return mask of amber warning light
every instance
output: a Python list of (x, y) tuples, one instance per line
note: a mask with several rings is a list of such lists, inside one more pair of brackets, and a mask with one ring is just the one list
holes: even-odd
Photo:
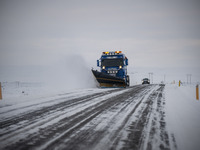
[(121, 51), (117, 51), (113, 52), (103, 52), (103, 54), (109, 55), (113, 55), (118, 54), (123, 52)]
[(115, 53), (122, 53), (122, 51), (115, 51)]

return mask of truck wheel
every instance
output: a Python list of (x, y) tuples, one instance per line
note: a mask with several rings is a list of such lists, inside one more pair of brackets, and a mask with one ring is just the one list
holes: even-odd
[(129, 76), (127, 74), (127, 80), (126, 84), (129, 88), (130, 81), (129, 80)]

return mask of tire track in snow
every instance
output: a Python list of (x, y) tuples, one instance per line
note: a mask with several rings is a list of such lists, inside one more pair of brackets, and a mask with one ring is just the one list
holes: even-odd
[[(46, 107), (41, 107), (38, 111), (37, 109), (30, 112), (24, 112), (24, 113), (17, 116), (12, 117), (4, 120), (0, 122), (0, 128), (1, 132), (0, 135), (2, 136), (5, 134), (7, 134), (16, 130), (16, 129), (18, 130), (22, 128), (24, 128), (24, 126), (28, 126), (34, 124), (34, 123), (38, 123), (41, 119), (42, 118), (47, 118), (47, 122), (50, 120), (59, 116), (66, 113), (64, 110), (66, 110), (69, 108), (73, 108), (73, 106), (79, 106), (80, 104), (88, 102), (96, 98), (101, 97), (106, 94), (106, 95), (111, 93), (119, 91), (119, 90), (114, 91), (110, 90), (112, 91), (108, 91), (85, 96), (68, 100), (66, 97), (66, 101), (53, 105)], [(3, 134), (2, 129), (9, 129), (8, 132), (4, 133)], [(17, 126), (19, 128), (14, 128), (12, 131), (13, 126)], [(12, 127), (10, 130), (10, 126)], [(58, 113), (59, 112), (61, 113)]]
[[(158, 148), (159, 149), (169, 148), (169, 138), (167, 138), (168, 134), (163, 123), (163, 105), (158, 105), (163, 103), (163, 87), (158, 85), (139, 85), (125, 89), (117, 89), (99, 93), (92, 94), (73, 99), (67, 99), (66, 102), (61, 102), (55, 105), (49, 106), (45, 108), (41, 108), (39, 114), (38, 110), (32, 111), (29, 119), (21, 117), (19, 121), (16, 125), (16, 128), (12, 123), (7, 127), (1, 127), (6, 130), (7, 134), (3, 134), (0, 138), (0, 149), (57, 149), (71, 149), (75, 150), (84, 149), (103, 149), (107, 150), (112, 149), (154, 149), (153, 145), (156, 138), (155, 133), (159, 133), (159, 139), (161, 139)], [(19, 129), (16, 131), (13, 129)]]
[[(109, 91), (98, 93), (93, 94), (84, 96), (82, 97), (74, 98), (66, 97), (58, 99), (50, 100), (53, 101), (58, 101), (65, 100), (63, 103), (63, 101), (57, 104), (44, 107), (39, 107), (41, 108), (34, 110), (36, 109), (26, 112), (24, 112), (19, 115), (15, 116), (15, 114), (13, 114), (13, 116), (0, 121), (0, 129), (11, 126), (12, 125), (19, 123), (27, 119), (28, 122), (31, 122), (31, 120), (37, 120), (37, 119), (47, 115), (49, 115), (59, 111), (61, 111), (69, 107), (83, 103), (84, 103), (87, 101), (89, 101), (95, 98), (100, 97), (106, 94), (112, 93), (117, 91)], [(32, 106), (40, 105), (44, 103), (40, 103), (38, 104), (32, 105), (28, 105), (27, 107), (19, 108), (20, 109), (24, 109), (28, 107), (34, 107)], [(48, 102), (50, 101), (46, 102), (45, 103), (50, 103)], [(10, 110), (10, 111), (14, 111), (15, 110)], [(14, 109), (16, 110), (18, 109)], [(6, 111), (5, 113), (7, 113)], [(0, 135), (1, 137), (1, 133)]]
[[(130, 105), (130, 103), (125, 103), (125, 106), (121, 107), (119, 107), (120, 104), (128, 101), (125, 100), (132, 98), (131, 96), (138, 94), (139, 90), (142, 94), (141, 90), (145, 87), (141, 87), (140, 89), (134, 90), (135, 93), (132, 93), (133, 90), (124, 93), (115, 97), (110, 98), (104, 105), (100, 107), (100, 112), (96, 118), (94, 118), (93, 119), (93, 123), (89, 122), (80, 128), (76, 134), (69, 137), (69, 135), (63, 136), (64, 137), (58, 139), (54, 142), (55, 144), (51, 144), (46, 148), (48, 149), (53, 147), (53, 145), (55, 145), (55, 147), (59, 149), (65, 149), (63, 148), (67, 147), (67, 149), (96, 149), (92, 146), (95, 145), (99, 142), (101, 142), (102, 138), (105, 139), (105, 132), (108, 132), (108, 128), (112, 127), (113, 123), (115, 123), (115, 122), (117, 118), (116, 116), (123, 112), (126, 107)], [(115, 110), (114, 115), (112, 118), (108, 117), (107, 120), (109, 121), (108, 125), (105, 126), (104, 129), (99, 131), (96, 129), (99, 124), (100, 123), (107, 118), (101, 117), (101, 116), (108, 113), (109, 109), (110, 111)], [(122, 122), (120, 126), (115, 128), (119, 131), (116, 132), (118, 132), (123, 128), (124, 122)], [(114, 140), (115, 135), (112, 135), (112, 136)], [(62, 139), (68, 139), (63, 141)], [(59, 145), (60, 147), (58, 148), (57, 146)], [(87, 145), (87, 147), (83, 147), (86, 145)], [(79, 141), (78, 145), (77, 142), (77, 141)], [(133, 99), (131, 99), (132, 101), (133, 103)], [(95, 119), (97, 120), (95, 121), (94, 121)], [(120, 108), (115, 108), (118, 107)], [(105, 146), (105, 141), (104, 144)]]
[[(63, 147), (67, 147), (69, 150), (71, 146), (72, 149), (77, 149), (75, 148), (76, 146), (80, 147), (80, 145), (84, 146), (84, 142), (87, 146), (88, 144), (88, 140), (92, 142), (88, 145), (91, 145), (95, 143), (97, 143), (97, 139), (100, 139), (101, 136), (105, 137), (104, 136), (104, 132), (100, 131), (101, 134), (99, 134), (99, 131), (91, 132), (92, 131), (91, 128), (95, 128), (93, 127), (97, 126), (98, 122), (98, 120), (96, 124), (96, 121), (93, 121), (92, 126), (89, 125), (87, 131), (84, 126), (83, 128), (79, 134), (73, 135), (69, 138), (72, 140), (68, 140), (64, 142), (59, 144), (60, 145), (66, 145)], [(110, 109), (112, 110), (112, 106), (114, 105), (119, 107), (119, 108), (115, 110), (115, 113), (116, 111), (119, 115), (118, 109), (120, 108), (121, 109), (119, 106), (119, 104), (123, 102), (129, 98), (130, 98), (131, 93), (133, 94), (135, 94), (131, 92), (134, 91), (136, 94), (139, 90), (141, 93), (142, 88), (144, 88), (145, 87), (140, 87), (140, 89), (136, 90), (132, 90), (130, 93), (130, 91), (117, 96), (117, 98), (115, 97), (110, 98), (108, 102), (113, 102), (109, 104), (107, 102), (106, 105), (104, 105), (108, 107), (101, 107), (101, 111), (100, 115), (93, 119), (100, 118), (101, 118), (101, 115), (103, 112), (108, 113), (109, 108)], [(79, 143), (77, 146), (77, 142), (75, 145), (74, 142), (74, 141), (82, 141), (82, 143)], [(87, 136), (82, 136), (82, 134), (84, 135), (88, 135), (87, 137), (91, 137), (88, 139), (85, 137)], [(67, 139), (63, 137), (63, 138), (58, 140), (58, 141), (62, 141), (62, 139)], [(100, 123), (103, 121), (100, 119), (99, 122)], [(91, 138), (93, 137), (95, 137), (95, 138)], [(97, 136), (99, 138), (96, 138)], [(52, 147), (52, 145), (49, 146)], [(109, 117), (108, 120), (110, 119)], [(89, 124), (91, 123), (90, 121)], [(109, 126), (112, 124), (108, 125)], [(106, 131), (108, 130), (103, 130)], [(107, 128), (106, 126), (105, 128)], [(57, 143), (56, 141), (55, 143)], [(105, 109), (102, 109), (103, 108)], [(96, 136), (93, 136), (94, 135)], [(84, 138), (81, 138), (82, 137)], [(87, 148), (88, 150), (88, 147)]]
[[(49, 128), (47, 127), (49, 122), (53, 118), (46, 116), (47, 119), (44, 121), (40, 119), (41, 120), (33, 119), (36, 118), (41, 117), (42, 113), (38, 113), (37, 111), (31, 115), (33, 115), (33, 117), (32, 117), (34, 122), (28, 122), (28, 124), (22, 124), (14, 133), (11, 126), (11, 129), (7, 129), (11, 132), (10, 136), (9, 134), (4, 135), (6, 136), (1, 136), (1, 141), (7, 141), (7, 143), (11, 142), (13, 137), (14, 138), (18, 135), (25, 136), (24, 133), (25, 132), (29, 131), (29, 138), (26, 139), (26, 141), (29, 139), (33, 139), (34, 138), (38, 141), (37, 139), (41, 139), (39, 138), (38, 137), (38, 132), (32, 133), (31, 134), (31, 129), (35, 130), (35, 129), (38, 125), (39, 127), (45, 124), (48, 124), (42, 128), (44, 129), (48, 129), (44, 131), (41, 129), (38, 131), (45, 134), (46, 135), (42, 135), (43, 138), (53, 134), (49, 133), (49, 130), (51, 130), (52, 126), (54, 127), (53, 130), (59, 130), (56, 128), (68, 128), (68, 127), (73, 125), (74, 124), (70, 124), (70, 118), (74, 123), (79, 122), (79, 121), (84, 118), (79, 118), (83, 115), (81, 114), (85, 114), (85, 117), (89, 117), (87, 116), (91, 113), (92, 115), (97, 106), (102, 107), (102, 105), (108, 105), (98, 101), (98, 99), (103, 97), (102, 95), (106, 94), (106, 96), (110, 94), (111, 94), (111, 98), (113, 95), (117, 95), (115, 93), (119, 92), (124, 93), (124, 89), (117, 89), (117, 90), (101, 93), (98, 97), (97, 94), (93, 96), (88, 96), (86, 99), (88, 100), (85, 100), (85, 97), (82, 97), (78, 99), (78, 101), (82, 101), (84, 99), (85, 101), (82, 103), (85, 105), (84, 109), (79, 112), (75, 112), (73, 115), (66, 117), (61, 118), (61, 121), (51, 123), (54, 125), (50, 125), (49, 124)], [(88, 109), (87, 102), (93, 103), (93, 102), (96, 97), (97, 104), (94, 107), (92, 103)], [(53, 109), (53, 110), (58, 108), (63, 110), (64, 109), (59, 107), (63, 105), (64, 104), (62, 102), (62, 105), (52, 106), (51, 109)], [(46, 111), (43, 110), (44, 113), (49, 112), (49, 106), (48, 109), (45, 109)], [(22, 139), (19, 143), (18, 145), (22, 145), (21, 144), (19, 144), (24, 142), (24, 139)], [(67, 122), (65, 121), (69, 122), (68, 126), (63, 123), (63, 122)], [(91, 110), (87, 113), (85, 113), (86, 110)], [(64, 105), (65, 106), (65, 110), (67, 110), (67, 106)], [(56, 118), (53, 114), (52, 112), (52, 117)], [(135, 87), (132, 88), (134, 89), (138, 88), (137, 86)], [(76, 121), (73, 120), (77, 118), (79, 119)], [(70, 106), (70, 109), (74, 109), (72, 108), (74, 107)], [(56, 115), (58, 116), (61, 114), (60, 113)], [(129, 89), (125, 89), (125, 91), (127, 90), (131, 90)], [(105, 103), (106, 103), (107, 99), (105, 99)], [(79, 106), (77, 104), (73, 106)], [(63, 117), (65, 114), (66, 113), (63, 113)], [(25, 142), (27, 143), (31, 143), (30, 142)], [(8, 140), (6, 139), (10, 139), (10, 141)], [(105, 98), (101, 99), (104, 100), (104, 99)], [(74, 110), (72, 110), (73, 113)], [(34, 142), (32, 142), (32, 143), (36, 143)], [(60, 132), (62, 131), (61, 129)], [(88, 99), (89, 97), (89, 101)]]
[(125, 144), (124, 149), (145, 149), (152, 150), (156, 149), (165, 150), (176, 149), (177, 147), (173, 145), (176, 145), (175, 140), (171, 143), (169, 138), (170, 136), (166, 129), (165, 112), (164, 106), (165, 104), (165, 100), (163, 90), (164, 92), (164, 85), (160, 85), (160, 87), (156, 90), (152, 92), (146, 102), (147, 104), (141, 116), (141, 117), (130, 126), (130, 130), (129, 137)]

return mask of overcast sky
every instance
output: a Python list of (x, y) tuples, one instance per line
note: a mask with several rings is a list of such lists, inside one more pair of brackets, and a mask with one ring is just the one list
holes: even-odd
[(200, 70), (200, 1), (196, 0), (166, 0), (154, 0), (150, 1), (140, 0), (90, 0), (0, 0), (0, 66), (19, 66), (24, 65), (28, 66), (47, 65), (52, 64), (66, 57), (79, 55), (92, 67), (96, 67), (96, 59), (98, 59), (103, 51), (110, 51), (121, 50), (126, 54), (129, 59), (129, 66), (153, 68), (195, 68)]

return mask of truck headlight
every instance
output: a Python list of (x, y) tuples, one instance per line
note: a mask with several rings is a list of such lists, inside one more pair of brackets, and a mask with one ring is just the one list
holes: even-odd
[(119, 66), (120, 70), (122, 67), (123, 66)]
[(102, 69), (105, 69), (105, 66), (103, 66)]

